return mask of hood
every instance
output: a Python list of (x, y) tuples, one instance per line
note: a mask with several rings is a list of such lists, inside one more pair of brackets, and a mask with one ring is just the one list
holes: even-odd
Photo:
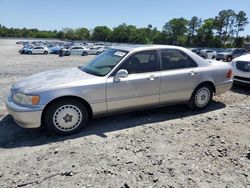
[(41, 92), (53, 89), (62, 87), (68, 85), (72, 86), (77, 84), (80, 82), (82, 83), (89, 80), (94, 78), (98, 78), (97, 76), (91, 75), (85, 72), (84, 72), (78, 68), (66, 68), (62, 69), (58, 69), (39, 73), (30, 76), (25, 79), (22, 80), (13, 85), (13, 89), (18, 92), (25, 93), (25, 94), (37, 92)]
[(234, 62), (237, 61), (243, 61), (250, 62), (250, 54), (246, 54), (239, 57), (233, 59), (235, 60), (233, 60)]

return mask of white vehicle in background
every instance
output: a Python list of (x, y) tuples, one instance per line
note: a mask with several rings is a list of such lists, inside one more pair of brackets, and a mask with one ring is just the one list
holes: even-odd
[(43, 46), (35, 46), (35, 47), (28, 49), (28, 54), (46, 54), (46, 56), (49, 52), (49, 49), (47, 47)]
[(88, 49), (83, 46), (74, 46), (69, 49), (70, 53), (70, 55), (80, 55), (84, 56), (88, 55), (89, 49)]
[(104, 52), (107, 48), (102, 46), (96, 46), (91, 48), (90, 47), (90, 52), (89, 53), (93, 55), (98, 55)]
[(206, 59), (215, 59), (217, 55), (217, 52), (213, 50), (207, 49), (202, 50), (200, 51), (201, 57), (205, 58)]
[(88, 48), (84, 46), (74, 46), (69, 49), (69, 54), (72, 55), (80, 55), (84, 56), (91, 55), (98, 55), (105, 51), (106, 49), (98, 47), (94, 47)]
[(233, 76), (234, 83), (242, 84), (246, 84), (250, 86), (250, 54), (246, 54), (232, 60), (231, 64), (234, 70), (234, 78)]

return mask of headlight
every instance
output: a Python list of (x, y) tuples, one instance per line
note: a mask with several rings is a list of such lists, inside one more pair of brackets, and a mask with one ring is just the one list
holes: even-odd
[(13, 96), (13, 100), (18, 103), (23, 104), (35, 105), (39, 104), (40, 98), (39, 96), (35, 96), (27, 95), (20, 93), (15, 93)]

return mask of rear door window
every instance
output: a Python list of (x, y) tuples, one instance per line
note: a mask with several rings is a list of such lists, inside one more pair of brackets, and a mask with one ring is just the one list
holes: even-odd
[(180, 69), (193, 67), (197, 67), (197, 66), (196, 62), (189, 57), (189, 56), (182, 52), (178, 50), (174, 50), (170, 49), (171, 50), (165, 50), (161, 52), (161, 57), (162, 67), (161, 65), (162, 70), (169, 70)]

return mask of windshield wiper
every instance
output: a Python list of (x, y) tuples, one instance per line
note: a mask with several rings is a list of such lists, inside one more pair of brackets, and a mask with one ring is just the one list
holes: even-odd
[(92, 75), (99, 76), (103, 76), (101, 75), (100, 75), (83, 67), (79, 67), (81, 66), (77, 67), (84, 72), (85, 72)]

